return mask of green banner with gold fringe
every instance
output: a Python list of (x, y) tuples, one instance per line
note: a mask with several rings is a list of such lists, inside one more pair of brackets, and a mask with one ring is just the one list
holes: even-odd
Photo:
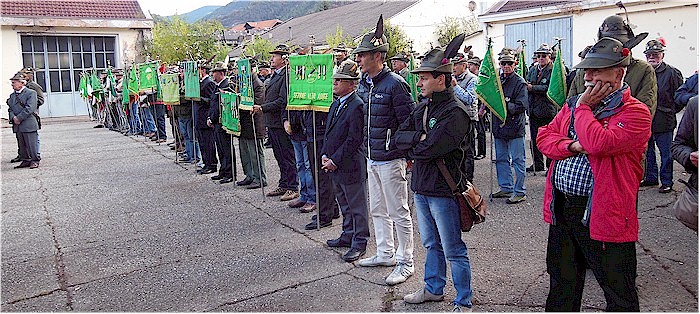
[(313, 110), (317, 111), (328, 112), (333, 99), (332, 93), (333, 83), (332, 77), (333, 71), (333, 54), (314, 54), (310, 55), (289, 56), (290, 69), (289, 76), (289, 92), (287, 110)]

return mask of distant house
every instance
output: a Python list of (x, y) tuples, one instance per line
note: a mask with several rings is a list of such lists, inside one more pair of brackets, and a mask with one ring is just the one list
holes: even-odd
[[(580, 60), (577, 55), (585, 46), (593, 44), (597, 37), (598, 28), (606, 17), (613, 15), (620, 15), (624, 17), (624, 10), (616, 5), (617, 0), (559, 1), (544, 1), (540, 0), (526, 1), (504, 0), (496, 3), (483, 14), (479, 16), (479, 21), (487, 25), (483, 34), (485, 43), (488, 37), (492, 37), (495, 52), (500, 51), (504, 46), (516, 48), (520, 39), (527, 40), (526, 55), (531, 56), (541, 43), (554, 44), (553, 37), (566, 38), (562, 42), (563, 59), (568, 66), (575, 65)], [(661, 37), (666, 40), (667, 46), (665, 61), (681, 70), (686, 77), (698, 69), (698, 2), (685, 0), (671, 1), (623, 1), (628, 13), (630, 22), (635, 35), (646, 31), (650, 35), (633, 50), (633, 56), (640, 59), (645, 59), (643, 52), (647, 41)]]
[[(0, 28), (2, 35), (3, 57), (2, 80), (7, 80), (22, 67), (29, 66), (37, 69), (35, 79), (45, 90), (46, 103), (40, 108), (40, 116), (45, 117), (74, 116), (87, 114), (87, 108), (78, 91), (80, 72), (87, 69), (104, 69), (111, 65), (116, 68), (121, 68), (126, 61), (143, 61), (136, 44), (149, 36), (154, 22), (145, 15), (136, 0), (45, 0), (29, 2), (25, 0), (1, 0), (0, 5)], [(12, 90), (9, 84), (2, 84), (0, 96), (3, 100), (0, 115), (6, 118), (8, 113), (4, 101)]]
[(224, 32), (224, 38), (227, 44), (236, 47), (243, 43), (243, 41), (252, 39), (256, 35), (261, 34), (270, 30), (276, 26), (283, 23), (283, 21), (278, 19), (269, 20), (254, 22), (248, 22), (235, 25)]

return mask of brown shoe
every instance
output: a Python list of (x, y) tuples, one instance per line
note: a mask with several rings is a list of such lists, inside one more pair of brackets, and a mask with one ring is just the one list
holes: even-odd
[(289, 201), (293, 199), (297, 198), (301, 195), (296, 191), (288, 190), (281, 196), (280, 201)]
[(312, 203), (306, 203), (306, 204), (298, 210), (302, 213), (308, 213), (313, 212), (316, 208), (316, 204)]
[(298, 208), (302, 207), (307, 204), (306, 203), (305, 201), (302, 201), (298, 198), (288, 203), (288, 206), (291, 208)]
[(271, 197), (283, 195), (287, 190), (283, 188), (279, 187), (274, 190), (267, 193), (266, 192), (266, 196)]

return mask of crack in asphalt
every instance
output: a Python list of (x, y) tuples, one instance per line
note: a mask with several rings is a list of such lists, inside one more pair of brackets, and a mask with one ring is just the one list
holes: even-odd
[(530, 288), (531, 288), (536, 285), (540, 278), (545, 277), (543, 276), (547, 275), (547, 271), (545, 270), (535, 278), (532, 282), (527, 285), (518, 299), (517, 303), (520, 303), (528, 292)]
[(665, 257), (660, 256), (653, 253), (651, 249), (647, 248), (644, 244), (639, 241), (636, 241), (642, 249), (646, 255), (650, 256), (653, 260), (659, 264), (663, 270), (665, 270), (668, 274), (672, 278), (677, 282), (691, 295), (696, 299), (698, 298), (698, 293), (689, 285), (685, 283), (679, 278), (675, 276), (670, 270), (670, 267), (665, 264), (661, 261), (661, 257), (662, 258), (668, 259), (672, 261), (682, 263), (682, 261), (678, 261)]
[[(154, 152), (164, 157), (169, 160), (172, 160), (172, 156), (167, 156), (159, 150), (158, 151), (155, 147), (161, 145), (151, 145), (147, 142), (145, 141), (141, 141), (134, 137), (128, 136), (128, 138), (129, 138), (135, 142), (140, 143), (141, 143), (146, 147), (150, 149)], [(189, 169), (183, 165), (179, 163), (174, 162), (177, 166), (185, 170)]]
[(57, 236), (57, 229), (53, 222), (51, 215), (46, 204), (50, 198), (46, 194), (46, 188), (43, 187), (43, 182), (38, 175), (34, 178), (40, 182), (40, 193), (43, 198), (42, 203), (42, 208), (45, 214), (45, 223), (50, 229), (54, 247), (54, 265), (59, 286), (59, 290), (66, 291), (66, 306), (70, 312), (73, 310), (72, 300), (73, 294), (68, 284), (68, 278), (63, 258), (63, 250)]
[(64, 291), (61, 289), (54, 289), (54, 290), (43, 292), (40, 293), (35, 295), (14, 300), (6, 302), (3, 304), (11, 305), (20, 302), (35, 299), (37, 298), (51, 295), (59, 291)]
[(215, 312), (220, 311), (219, 309), (226, 306), (233, 305), (249, 300), (270, 295), (279, 292), (292, 288), (296, 288), (308, 284), (342, 275), (342, 273), (337, 274), (333, 274), (323, 277), (307, 281), (297, 283), (287, 286), (283, 287), (264, 293), (240, 299), (235, 299), (232, 301), (222, 303), (214, 308), (209, 310), (205, 310), (205, 312)]

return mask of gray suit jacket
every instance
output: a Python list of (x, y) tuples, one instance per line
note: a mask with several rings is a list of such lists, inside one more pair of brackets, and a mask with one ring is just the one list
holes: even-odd
[[(38, 130), (38, 122), (34, 114), (37, 109), (37, 94), (35, 91), (28, 88), (24, 88), (21, 93), (18, 93), (13, 91), (7, 101), (9, 109), (9, 119), (13, 126), (13, 133), (22, 132), (33, 132)], [(13, 117), (17, 117), (21, 121), (20, 124), (14, 124)]]

